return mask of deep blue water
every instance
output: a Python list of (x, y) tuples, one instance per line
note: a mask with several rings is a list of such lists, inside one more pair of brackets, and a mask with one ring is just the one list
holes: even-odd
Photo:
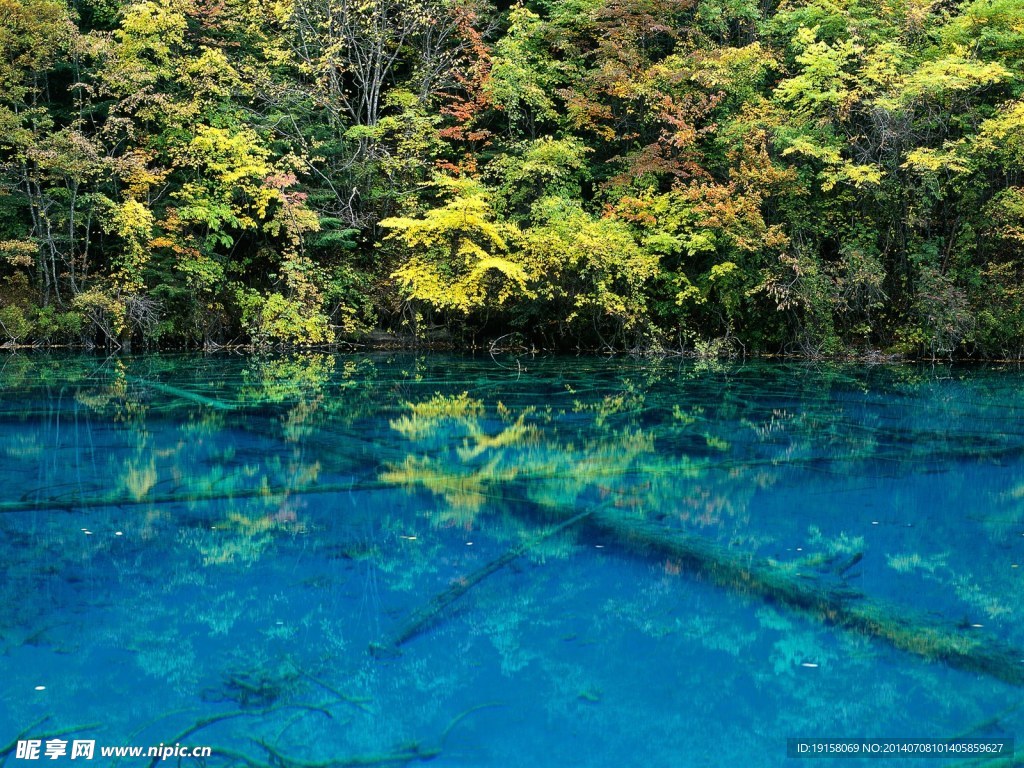
[[(1007, 368), (817, 366), (779, 363), (711, 364), (625, 360), (305, 355), (280, 356), (0, 357), (0, 746), (30, 738), (95, 740), (97, 752), (87, 764), (148, 765), (149, 759), (100, 758), (99, 746), (174, 744), (213, 747), (209, 766), (402, 763), (444, 766), (851, 766), (850, 761), (786, 759), (787, 737), (1011, 738), (1021, 732), (1024, 643), (1024, 370)], [(879, 618), (870, 631), (780, 596), (764, 579)], [(915, 636), (980, 653), (999, 648), (998, 662), (980, 669), (909, 639)], [(874, 760), (869, 765), (907, 765), (907, 760)]]

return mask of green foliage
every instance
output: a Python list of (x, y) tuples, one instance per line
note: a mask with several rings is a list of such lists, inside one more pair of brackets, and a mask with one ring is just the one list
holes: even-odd
[(520, 4), (510, 11), (508, 31), (495, 46), (486, 90), (492, 102), (508, 116), (512, 130), (522, 130), (532, 134), (538, 124), (557, 122), (558, 108), (552, 97), (560, 81), (557, 62), (547, 55), (543, 41), (545, 27), (540, 17)]
[(851, 72), (853, 61), (864, 50), (850, 39), (831, 44), (817, 39), (819, 28), (800, 27), (794, 37), (794, 45), (800, 52), (796, 57), (800, 73), (781, 82), (775, 90), (776, 97), (789, 104), (798, 118), (810, 118), (838, 112), (849, 100), (854, 77)]
[(552, 196), (578, 199), (588, 172), (587, 155), (591, 150), (576, 138), (557, 139), (548, 136), (540, 139), (521, 143), (520, 148), (510, 147), (508, 153), (495, 158), (488, 166), (488, 171), (499, 179), (499, 183), (496, 191), (502, 213), (508, 217), (521, 219), (527, 217), (533, 204), (542, 198)]
[(80, 338), (84, 328), (85, 319), (80, 313), (73, 311), (60, 312), (54, 306), (40, 308), (34, 320), (33, 337), (44, 342), (59, 343), (75, 342)]
[(241, 310), (241, 321), (244, 328), (257, 346), (265, 346), (277, 343), (294, 344), (320, 344), (329, 340), (328, 319), (322, 314), (309, 314), (306, 307), (299, 301), (275, 292), (265, 296), (251, 290), (240, 289), (236, 297)]
[(647, 330), (647, 285), (658, 273), (659, 257), (640, 246), (627, 225), (612, 218), (599, 218), (585, 212), (575, 201), (549, 196), (535, 206), (535, 224), (522, 234), (522, 250), (531, 272), (538, 279), (536, 290), (540, 305), (537, 320), (548, 325), (593, 328), (600, 334), (602, 326), (612, 334), (612, 340), (620, 344), (638, 340), (636, 336)]
[(27, 342), (321, 344), (374, 331), (445, 330), (447, 338), (494, 338), (513, 333), (528, 343), (562, 347), (779, 351), (830, 354), (873, 349), (927, 355), (1019, 355), (1022, 322), (1020, 250), (1024, 234), (1024, 10), (1016, 0), (968, 0), (954, 5), (918, 0), (810, 0), (764, 5), (745, 0), (545, 0), (504, 10), (483, 0), (375, 0), (356, 6), (319, 0), (208, 3), (197, 0), (0, 0), (0, 303), (3, 339)]
[(18, 342), (23, 341), (28, 337), (32, 327), (23, 310), (17, 306), (11, 305), (0, 308), (0, 329), (6, 342), (17, 344)]

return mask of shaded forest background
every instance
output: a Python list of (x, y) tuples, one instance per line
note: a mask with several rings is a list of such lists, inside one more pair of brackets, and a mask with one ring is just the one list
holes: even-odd
[(547, 348), (830, 354), (854, 352), (1022, 357), (1024, 347), (1024, 3), (1016, 0), (538, 0), (515, 5), (475, 0), (0, 0), (0, 342), (170, 346), (321, 344), (393, 334), (466, 346), (495, 340)]

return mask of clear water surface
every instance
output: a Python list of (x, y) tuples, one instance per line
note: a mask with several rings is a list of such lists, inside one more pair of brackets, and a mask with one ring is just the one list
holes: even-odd
[[(212, 746), (208, 766), (403, 765), (429, 761), (435, 766), (771, 766), (806, 763), (786, 758), (786, 737), (1011, 737), (1021, 732), (1024, 646), (1024, 375), (1018, 368), (844, 367), (759, 362), (733, 365), (625, 360), (300, 354), (284, 356), (3, 357), (0, 361), (0, 749), (19, 737), (93, 739), (98, 746), (181, 744)], [(150, 765), (149, 759), (99, 758), (86, 764)], [(7, 765), (29, 765), (8, 751)]]

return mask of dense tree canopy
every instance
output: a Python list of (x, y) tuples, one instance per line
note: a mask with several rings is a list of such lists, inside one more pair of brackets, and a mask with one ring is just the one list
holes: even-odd
[(537, 0), (511, 6), (476, 0), (0, 0), (0, 342), (179, 345), (331, 343), (379, 330), (469, 344), (517, 333), (522, 342), (544, 347), (838, 353), (871, 350), (931, 355), (1024, 356), (1024, 3), (1013, 0)]

